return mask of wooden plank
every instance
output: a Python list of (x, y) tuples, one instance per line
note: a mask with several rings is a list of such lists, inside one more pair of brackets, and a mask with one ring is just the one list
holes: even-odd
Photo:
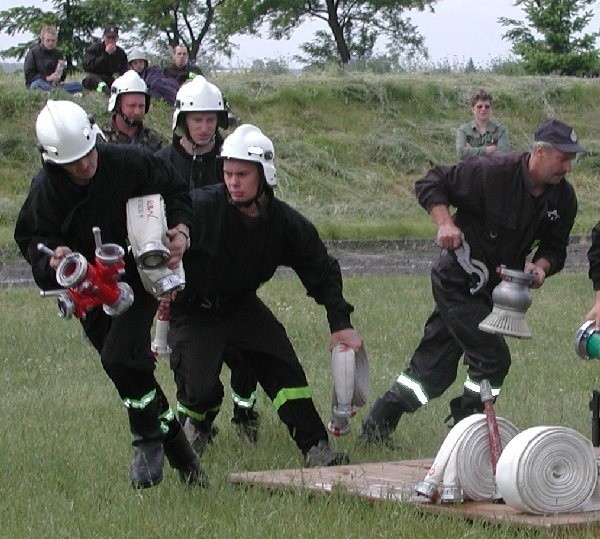
[(370, 500), (390, 500), (413, 504), (421, 510), (427, 512), (457, 514), (469, 519), (485, 520), (496, 523), (515, 524), (547, 528), (574, 527), (593, 524), (600, 524), (600, 510), (550, 515), (533, 515), (523, 513), (502, 503), (480, 502), (470, 501), (460, 504), (448, 504), (430, 503), (424, 498), (414, 496), (414, 485), (424, 478), (432, 463), (432, 459), (397, 461), (339, 466), (333, 467), (259, 471), (231, 473), (228, 479), (235, 484), (257, 485), (273, 488), (302, 488), (324, 493), (339, 489)]

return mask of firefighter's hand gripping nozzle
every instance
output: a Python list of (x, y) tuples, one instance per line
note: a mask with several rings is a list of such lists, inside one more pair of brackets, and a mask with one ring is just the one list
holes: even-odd
[(183, 289), (185, 285), (185, 276), (182, 263), (174, 270), (168, 269), (167, 264), (171, 254), (165, 245), (168, 241), (167, 232), (167, 224), (163, 200), (161, 194), (154, 194), (129, 199), (127, 203), (127, 227), (129, 240), (142, 282), (146, 290), (157, 298), (165, 294)]
[[(125, 272), (124, 259), (124, 251), (122, 247), (113, 243), (102, 244), (100, 230), (97, 226), (92, 229), (96, 246), (94, 264), (89, 263), (83, 255), (77, 252), (71, 252), (62, 259), (56, 270), (56, 280), (64, 289), (40, 292), (41, 297), (57, 297), (59, 316), (68, 319), (74, 316), (83, 320), (88, 311), (101, 305), (105, 313), (113, 317), (118, 316), (124, 312), (133, 304), (134, 296), (131, 287), (126, 283), (118, 281)], [(41, 242), (37, 247), (39, 251), (51, 256), (55, 253)]]

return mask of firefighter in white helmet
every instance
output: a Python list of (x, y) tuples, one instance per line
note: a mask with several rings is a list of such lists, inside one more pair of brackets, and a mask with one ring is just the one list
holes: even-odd
[[(187, 244), (192, 216), (190, 198), (185, 184), (171, 166), (146, 151), (131, 145), (96, 144), (102, 132), (81, 106), (69, 101), (49, 101), (37, 117), (36, 130), (43, 167), (33, 180), (31, 188), (18, 216), (14, 235), (21, 252), (32, 267), (33, 277), (40, 288), (50, 290), (59, 288), (55, 272), (62, 258), (71, 251), (80, 252), (89, 262), (94, 263), (96, 245), (91, 228), (100, 227), (103, 242), (119, 244), (127, 253), (126, 206), (128, 199), (148, 193), (159, 193), (165, 201), (170, 240), (166, 246), (170, 252), (169, 267), (174, 268), (179, 264)], [(204, 477), (197, 458), (191, 448), (154, 374), (155, 360), (150, 348), (150, 327), (158, 303), (143, 287), (133, 258), (130, 252), (125, 258), (126, 270), (122, 279), (131, 286), (134, 294), (134, 304), (118, 317), (109, 317), (100, 306), (89, 311), (81, 322), (87, 337), (99, 354), (103, 368), (112, 381), (127, 410), (133, 439), (133, 458), (130, 469), (130, 479), (135, 488), (151, 487), (162, 480), (164, 455), (179, 472), (183, 481), (204, 484)], [(51, 257), (37, 250), (40, 241), (54, 251)], [(90, 431), (89, 443), (93, 443), (94, 432)]]
[(150, 108), (150, 95), (146, 84), (134, 70), (129, 70), (123, 75), (117, 78), (111, 86), (108, 104), (108, 112), (112, 112), (112, 118), (101, 127), (108, 142), (119, 144), (131, 144), (143, 147), (153, 152), (158, 151), (163, 145), (163, 140), (158, 132), (144, 124), (144, 119)]
[(203, 76), (197, 76), (179, 89), (173, 114), (172, 127), (173, 134), (172, 143), (157, 152), (159, 156), (171, 161), (187, 182), (190, 189), (221, 182), (216, 173), (216, 163), (223, 141), (219, 128), (228, 129), (228, 103), (219, 88), (206, 80)]
[(314, 226), (298, 212), (275, 197), (276, 173), (273, 144), (256, 126), (243, 124), (224, 140), (218, 167), (223, 183), (191, 191), (194, 213), (192, 244), (184, 259), (187, 281), (185, 290), (177, 295), (171, 309), (171, 330), (168, 338), (173, 350), (172, 360), (177, 387), (178, 410), (186, 416), (184, 428), (193, 447), (201, 452), (223, 398), (223, 387), (218, 376), (229, 345), (234, 345), (253, 368), (259, 381), (304, 457), (306, 466), (327, 466), (347, 462), (347, 455), (329, 448), (327, 431), (313, 403), (305, 374), (283, 327), (268, 308), (257, 296), (257, 289), (272, 278), (279, 265), (289, 266), (297, 273), (310, 296), (325, 307), (331, 332), (330, 347), (342, 343), (357, 351), (363, 340), (351, 326), (350, 317), (353, 307), (342, 296), (342, 278), (339, 263), (329, 255)]
[[(156, 154), (170, 161), (182, 175), (191, 189), (222, 182), (217, 173), (217, 158), (224, 142), (219, 128), (227, 129), (229, 120), (229, 108), (226, 100), (219, 88), (206, 80), (203, 76), (198, 75), (181, 87), (177, 94), (176, 106), (173, 116), (173, 143), (161, 150)], [(256, 397), (256, 378), (252, 369), (236, 350), (231, 348), (225, 356), (225, 362), (231, 371), (231, 382), (233, 406), (232, 423), (237, 426), (239, 435), (250, 442), (257, 442), (260, 416), (255, 409)], [(216, 434), (216, 428), (212, 428), (209, 440)]]

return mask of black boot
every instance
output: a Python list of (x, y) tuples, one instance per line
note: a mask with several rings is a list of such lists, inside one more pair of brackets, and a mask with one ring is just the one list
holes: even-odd
[(187, 417), (183, 426), (183, 430), (191, 446), (199, 458), (202, 456), (207, 446), (211, 443), (219, 430), (206, 420), (201, 422), (191, 418)]
[(130, 466), (130, 478), (133, 488), (149, 488), (162, 482), (164, 457), (163, 444), (163, 436), (157, 411), (158, 407), (156, 401), (152, 403), (142, 410), (128, 409), (130, 428), (133, 435), (132, 447), (134, 456)]
[(169, 440), (164, 442), (164, 452), (171, 466), (178, 471), (181, 481), (186, 484), (204, 487), (208, 486), (208, 479), (200, 464), (199, 460), (191, 446), (182, 428), (180, 428), (177, 434)]
[[(452, 398), (450, 402), (450, 415), (446, 417), (445, 422), (448, 423), (448, 427), (451, 428), (457, 424), (460, 421), (471, 415), (483, 412), (483, 404), (477, 394), (475, 397), (468, 395), (462, 395), (464, 396)], [(448, 422), (452, 419), (452, 423)]]
[(386, 443), (389, 439), (396, 428), (403, 413), (403, 409), (396, 404), (386, 400), (385, 397), (378, 397), (373, 404), (367, 416), (363, 419), (359, 436), (360, 441), (367, 444)]
[(258, 441), (258, 433), (260, 421), (260, 414), (252, 408), (247, 409), (234, 404), (233, 418), (230, 420), (237, 428), (238, 434), (240, 438), (251, 443), (256, 444)]
[(402, 398), (399, 384), (394, 383), (390, 390), (386, 391), (382, 396), (377, 398), (371, 407), (367, 416), (363, 419), (359, 436), (359, 441), (366, 444), (385, 443), (389, 443), (391, 435), (396, 429), (400, 419), (405, 411), (415, 411), (413, 410), (408, 410), (404, 399)]
[(305, 455), (305, 467), (309, 468), (318, 467), (324, 467), (341, 465), (349, 463), (349, 456), (344, 452), (337, 452), (330, 449), (329, 444), (327, 440), (320, 440), (317, 445), (312, 446)]

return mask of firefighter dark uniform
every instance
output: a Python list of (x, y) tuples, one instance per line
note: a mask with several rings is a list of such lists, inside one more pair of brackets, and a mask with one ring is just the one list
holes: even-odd
[(178, 409), (194, 420), (198, 428), (208, 431), (223, 398), (223, 387), (219, 380), (224, 350), (231, 345), (240, 350), (255, 372), (258, 379), (298, 447), (305, 454), (321, 440), (327, 440), (327, 432), (314, 406), (304, 372), (283, 327), (268, 308), (256, 295), (257, 288), (271, 278), (279, 265), (291, 267), (299, 276), (309, 295), (326, 308), (331, 332), (350, 327), (350, 314), (354, 308), (343, 298), (341, 273), (338, 262), (329, 255), (314, 226), (295, 210), (273, 197), (272, 190), (268, 190), (269, 202), (263, 217), (249, 221), (228, 200), (225, 186), (220, 184), (193, 191), (194, 219), (191, 248), (184, 257), (187, 283), (184, 292), (178, 294), (171, 308), (171, 324), (169, 338), (172, 348), (171, 361), (177, 384)]
[(157, 156), (166, 159), (171, 162), (181, 175), (187, 182), (190, 189), (216, 184), (221, 182), (216, 173), (216, 163), (219, 152), (223, 142), (223, 138), (218, 130), (215, 135), (215, 144), (212, 150), (206, 153), (191, 155), (182, 148), (180, 142), (182, 137), (174, 133), (171, 144), (156, 152)]
[[(52, 249), (64, 245), (81, 254), (92, 264), (95, 258), (95, 244), (91, 227), (100, 226), (103, 242), (119, 244), (127, 252), (126, 204), (128, 199), (146, 194), (160, 193), (165, 201), (169, 227), (179, 223), (190, 226), (192, 217), (189, 193), (178, 173), (163, 161), (135, 146), (97, 145), (98, 161), (96, 173), (86, 186), (76, 185), (62, 166), (46, 163), (34, 179), (28, 196), (18, 216), (15, 231), (15, 239), (24, 257), (30, 263), (35, 281), (40, 288), (47, 290), (60, 288), (56, 281), (55, 272), (49, 265), (48, 256), (37, 251), (38, 241)], [(123, 280), (131, 285), (134, 293), (134, 304), (120, 316), (111, 318), (99, 307), (88, 312), (82, 323), (86, 336), (100, 355), (102, 366), (112, 381), (127, 408), (135, 445), (141, 441), (162, 440), (167, 458), (180, 470), (189, 462), (181, 462), (181, 458), (195, 458), (154, 374), (155, 360), (150, 348), (150, 330), (158, 302), (144, 290), (132, 254), (126, 254), (126, 271)]]
[(428, 211), (438, 205), (457, 208), (453, 220), (471, 249), (471, 258), (484, 262), (490, 277), (486, 286), (473, 296), (470, 292), (472, 279), (459, 264), (454, 251), (442, 250), (432, 267), (431, 280), (436, 307), (425, 324), (423, 336), (406, 369), (399, 376), (389, 390), (376, 400), (362, 424), (361, 438), (368, 442), (387, 439), (395, 429), (402, 414), (415, 411), (431, 399), (440, 396), (456, 379), (459, 360), (463, 356), (468, 369), (462, 395), (450, 401), (451, 418), (456, 422), (483, 409), (480, 398), (479, 383), (484, 379), (490, 380), (495, 397), (499, 392), (511, 364), (510, 352), (502, 336), (481, 331), (477, 326), (492, 310), (492, 290), (500, 282), (496, 269), (502, 264), (512, 269), (523, 270), (528, 255), (533, 252), (532, 262), (543, 258), (551, 264), (545, 275), (551, 275), (563, 269), (569, 236), (577, 211), (577, 202), (573, 188), (564, 178), (556, 184), (548, 185), (538, 197), (530, 194), (532, 182), (528, 169), (531, 153), (472, 158), (455, 166), (437, 166), (415, 183), (418, 202)]
[[(218, 87), (199, 76), (178, 90), (174, 115), (172, 144), (159, 151), (157, 155), (170, 161), (188, 183), (190, 189), (198, 188), (221, 183), (221, 179), (217, 176), (217, 160), (224, 140), (218, 127), (225, 129), (229, 126), (228, 104)], [(233, 409), (232, 422), (238, 426), (238, 432), (241, 437), (255, 443), (258, 439), (259, 413), (255, 410), (257, 381), (255, 374), (238, 350), (230, 348), (223, 359), (231, 372), (230, 383), (232, 391)], [(187, 123), (187, 115), (195, 112), (216, 114), (217, 122), (211, 148), (207, 151), (201, 152), (196, 144), (201, 142), (190, 133)]]
[(591, 239), (591, 244), (587, 253), (589, 265), (589, 270), (588, 274), (590, 279), (592, 282), (594, 291), (600, 290), (600, 221), (592, 228)]
[(118, 130), (114, 123), (114, 119), (111, 119), (102, 126), (102, 130), (106, 138), (106, 142), (117, 144), (133, 144), (145, 148), (154, 153), (161, 149), (163, 145), (163, 140), (158, 132), (148, 127), (143, 125), (139, 127), (137, 132), (133, 138)]

